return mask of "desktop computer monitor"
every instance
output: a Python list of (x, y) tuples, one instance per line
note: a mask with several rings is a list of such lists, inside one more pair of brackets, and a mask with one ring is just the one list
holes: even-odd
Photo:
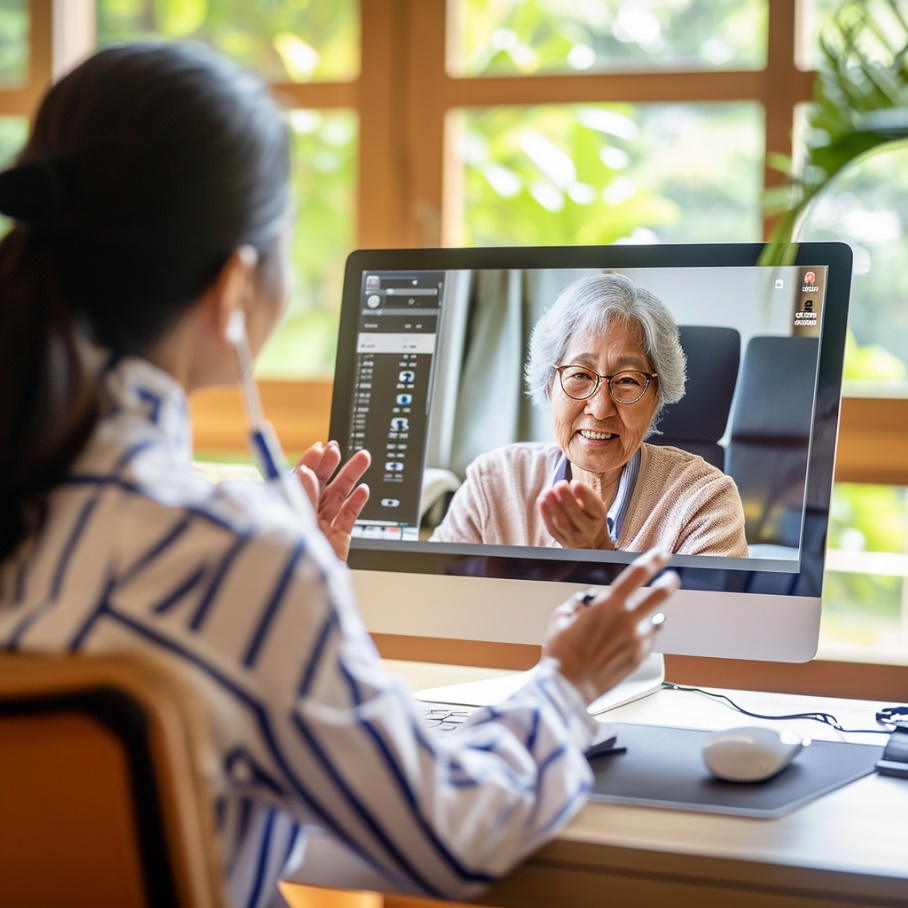
[[(475, 456), (519, 442), (554, 443), (551, 414), (529, 401), (524, 375), (529, 335), (537, 320), (566, 287), (590, 274), (621, 273), (665, 303), (676, 321), (687, 360), (687, 394), (665, 408), (646, 444), (668, 444), (703, 456), (735, 481), (745, 517), (747, 551), (734, 556), (675, 553), (671, 562), (684, 587), (665, 607), (666, 622), (656, 644), (662, 653), (795, 662), (810, 660), (816, 653), (851, 273), (851, 250), (842, 243), (802, 243), (790, 265), (761, 265), (762, 244), (727, 244), (355, 251), (347, 261), (330, 428), (346, 456), (366, 447), (374, 460), (365, 478), (372, 495), (355, 528), (349, 560), (366, 624), (372, 633), (539, 645), (551, 608), (578, 590), (609, 583), (638, 552), (563, 548), (558, 545), (516, 545), (430, 540)], [(512, 501), (495, 507), (533, 509), (535, 501)]]

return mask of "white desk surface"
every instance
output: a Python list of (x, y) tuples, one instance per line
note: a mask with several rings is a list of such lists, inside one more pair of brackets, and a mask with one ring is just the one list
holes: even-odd
[[(781, 818), (759, 819), (614, 804), (588, 803), (560, 835), (481, 899), (483, 904), (506, 906), (569, 906), (573, 908), (607, 904), (642, 908), (649, 905), (750, 906), (890, 905), (908, 906), (908, 780), (873, 774), (806, 803)], [(712, 729), (760, 723), (699, 694), (666, 690), (608, 712), (603, 720)], [(875, 728), (875, 709), (889, 704), (766, 693), (722, 691), (749, 710), (773, 715), (809, 711), (830, 712), (847, 728)], [(415, 689), (470, 680), (497, 672), (460, 666), (391, 662), (388, 667), (407, 678)], [(810, 738), (884, 744), (884, 735), (842, 735), (817, 721), (793, 720), (784, 724)]]

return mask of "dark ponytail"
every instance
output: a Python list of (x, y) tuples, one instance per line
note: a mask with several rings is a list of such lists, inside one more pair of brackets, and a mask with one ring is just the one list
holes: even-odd
[(116, 353), (140, 354), (150, 348), (202, 294), (237, 247), (249, 243), (267, 260), (278, 241), (288, 210), (289, 145), (287, 128), (262, 82), (207, 49), (193, 45), (135, 44), (109, 48), (96, 54), (51, 88), (40, 107), (31, 136), (15, 167), (0, 175), (0, 212), (15, 220), (0, 249), (0, 558), (9, 553), (39, 519), (43, 495), (62, 479), (93, 430), (102, 407), (94, 360), (96, 345)]
[(51, 251), (22, 228), (14, 228), (0, 243), (0, 304), (2, 311), (0, 338), (0, 488), (0, 557), (5, 556), (38, 520), (40, 493), (58, 482), (91, 433), (99, 412), (99, 391), (84, 362), (87, 345), (73, 322), (73, 315), (58, 293)]

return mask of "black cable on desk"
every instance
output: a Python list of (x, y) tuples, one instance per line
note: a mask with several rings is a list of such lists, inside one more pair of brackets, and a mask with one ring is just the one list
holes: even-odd
[[(829, 726), (842, 733), (881, 734), (888, 735), (903, 722), (890, 717), (899, 714), (908, 714), (908, 707), (896, 707), (877, 713), (877, 721), (881, 724), (891, 726), (886, 728), (862, 729), (848, 729), (843, 727), (834, 715), (820, 711), (781, 715), (769, 715), (753, 712), (743, 708), (726, 695), (695, 687), (679, 685), (671, 682), (662, 682), (663, 689), (697, 693), (719, 701), (723, 701), (737, 711), (747, 716), (760, 719), (777, 721), (803, 719), (817, 721)], [(888, 714), (888, 718), (879, 718)]]

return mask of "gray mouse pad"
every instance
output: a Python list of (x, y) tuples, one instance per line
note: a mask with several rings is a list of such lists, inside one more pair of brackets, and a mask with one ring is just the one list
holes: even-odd
[(591, 800), (766, 818), (779, 816), (810, 800), (873, 772), (883, 750), (882, 746), (813, 740), (785, 770), (770, 779), (755, 783), (737, 783), (720, 781), (711, 776), (702, 759), (702, 746), (713, 731), (620, 723), (608, 723), (617, 733), (617, 745), (628, 749), (626, 753), (590, 758), (595, 777)]

